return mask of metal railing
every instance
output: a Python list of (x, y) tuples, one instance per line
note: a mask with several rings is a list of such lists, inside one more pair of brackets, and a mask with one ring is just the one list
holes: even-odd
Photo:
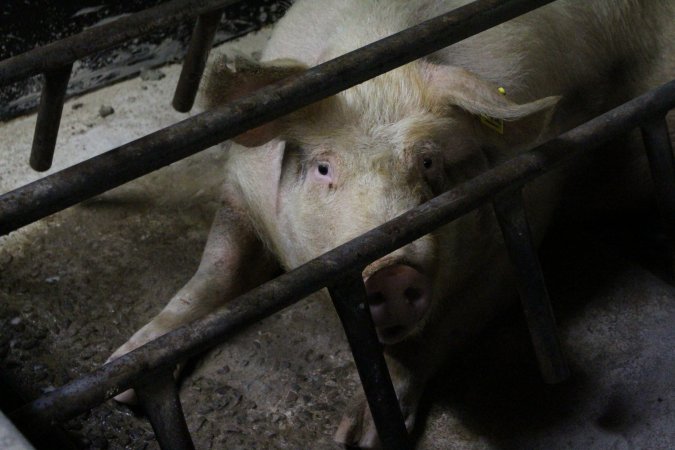
[(158, 30), (182, 23), (194, 17), (198, 17), (184, 62), (183, 68), (175, 94), (173, 104), (178, 111), (185, 112), (192, 107), (209, 50), (224, 8), (241, 0), (175, 0), (119, 19), (105, 25), (90, 28), (74, 35), (0, 62), (0, 85), (11, 83), (38, 74), (43, 74), (44, 80), (30, 160), (31, 167), (38, 171), (47, 171), (51, 166), (67, 86), (75, 61)]
[[(175, 330), (20, 408), (11, 415), (20, 428), (70, 418), (133, 386), (138, 391), (163, 449), (192, 447), (171, 372), (176, 363), (227, 340), (235, 332), (294, 303), (321, 288), (327, 287), (347, 336), (378, 432), (386, 449), (410, 448), (405, 426), (368, 309), (361, 273), (368, 264), (486, 203), (492, 201), (511, 259), (517, 270), (519, 291), (542, 374), (547, 382), (559, 382), (569, 374), (559, 346), (545, 284), (530, 235), (520, 192), (526, 183), (572, 157), (578, 148), (590, 149), (631, 128), (642, 127), (661, 206), (673, 232), (675, 212), (675, 166), (664, 115), (675, 106), (675, 80), (468, 181), (345, 244), (229, 302), (227, 308)], [(480, 0), (352, 52), (218, 108), (196, 116), (0, 196), (0, 231), (1, 235), (185, 157), (269, 121), (529, 11), (553, 0)]]

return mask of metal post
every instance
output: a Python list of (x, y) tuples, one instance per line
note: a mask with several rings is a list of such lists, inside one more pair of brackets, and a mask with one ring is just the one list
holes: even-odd
[(509, 256), (515, 268), (517, 279), (517, 285), (539, 367), (545, 382), (553, 384), (563, 381), (569, 377), (569, 370), (561, 350), (557, 334), (555, 322), (543, 276), (531, 235), (525, 212), (521, 189), (507, 191), (496, 196), (493, 202), (494, 209), (502, 232)]
[(332, 285), (328, 289), (345, 331), (377, 431), (384, 448), (389, 449), (410, 449), (409, 439), (395, 391), (387, 368), (382, 349), (377, 337), (368, 306), (364, 284), (360, 273), (352, 273)]
[(194, 450), (194, 446), (184, 417), (176, 384), (171, 370), (162, 372), (146, 380), (135, 389), (139, 400), (149, 418), (161, 450)]
[(671, 283), (675, 283), (675, 161), (665, 116), (641, 125), (641, 129), (654, 184), (657, 201), (665, 228), (669, 238), (669, 258)]
[(44, 74), (44, 82), (40, 102), (30, 158), (30, 166), (37, 171), (47, 171), (51, 166), (63, 108), (66, 91), (72, 68), (72, 63), (64, 67)]
[(217, 10), (199, 16), (196, 22), (190, 42), (189, 47), (184, 60), (181, 72), (172, 103), (174, 109), (180, 112), (188, 112), (192, 108), (215, 35), (218, 25), (222, 16), (223, 10)]

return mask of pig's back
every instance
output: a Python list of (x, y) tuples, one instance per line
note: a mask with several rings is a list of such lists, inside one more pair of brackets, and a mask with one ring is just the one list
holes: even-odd
[(263, 55), (263, 60), (271, 60), (279, 58), (292, 58), (311, 66), (336, 57), (402, 30), (436, 15), (470, 2), (471, 0), (432, 1), (388, 0), (384, 1), (372, 0), (298, 0), (283, 18), (277, 23), (271, 39)]
[[(607, 98), (607, 90), (618, 86), (604, 83), (618, 71), (647, 66), (645, 60), (654, 58), (665, 38), (663, 33), (675, 21), (675, 2), (671, 0), (559, 0), (509, 22), (496, 27), (438, 52), (433, 57), (436, 61), (465, 68), (497, 84), (509, 86), (514, 99), (523, 102), (549, 95), (564, 95), (581, 90), (587, 95), (602, 88), (597, 97)], [(263, 54), (263, 59), (292, 58), (311, 66), (336, 57), (423, 21), (467, 4), (471, 0), (298, 0), (276, 27), (267, 49)], [(624, 82), (642, 77), (643, 73), (626, 75)]]

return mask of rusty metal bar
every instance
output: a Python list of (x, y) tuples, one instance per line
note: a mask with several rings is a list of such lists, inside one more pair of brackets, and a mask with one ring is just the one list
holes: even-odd
[(72, 63), (64, 67), (44, 74), (44, 80), (39, 107), (31, 152), (30, 159), (30, 166), (37, 171), (47, 171), (51, 166), (60, 124), (65, 96), (72, 69)]
[(181, 72), (172, 103), (173, 108), (180, 112), (189, 112), (194, 103), (198, 89), (213, 42), (217, 28), (223, 13), (222, 9), (200, 15), (197, 20), (191, 38), (189, 47), (185, 56)]
[(671, 283), (675, 283), (675, 160), (665, 115), (643, 124), (641, 129), (654, 184), (657, 201), (665, 228), (669, 238), (670, 278)]
[(644, 121), (675, 107), (675, 80), (654, 90), (555, 138), (531, 151), (518, 156), (490, 170), (293, 270), (229, 302), (228, 308), (209, 315), (188, 325), (179, 328), (53, 391), (18, 410), (12, 417), (25, 426), (41, 418), (58, 421), (72, 417), (131, 387), (145, 372), (171, 368), (182, 360), (221, 343), (246, 325), (262, 320), (340, 278), (346, 273), (356, 270), (476, 208), (504, 190), (517, 188), (573, 157), (580, 147), (587, 151), (607, 141), (617, 134), (638, 126)]
[(0, 197), (0, 236), (11, 231), (172, 163), (255, 127), (334, 94), (512, 18), (532, 10), (554, 0), (479, 0), (310, 69), (303, 73), (271, 85), (214, 110), (203, 113), (18, 189)]
[(173, 376), (173, 370), (166, 370), (146, 379), (134, 388), (140, 402), (150, 421), (161, 450), (194, 450), (194, 446), (185, 420), (176, 383)]
[(336, 310), (344, 328), (378, 434), (385, 449), (411, 449), (406, 427), (388, 369), (384, 358), (382, 344), (379, 343), (369, 309), (361, 272), (360, 270), (343, 277), (328, 289)]
[[(76, 445), (71, 436), (58, 425), (48, 420), (38, 420), (35, 427), (18, 429), (20, 432), (29, 439), (30, 443), (38, 449), (57, 448), (60, 450), (78, 450), (81, 446)], [(0, 370), (0, 411), (8, 412), (16, 409), (25, 404), (32, 395), (28, 392), (27, 387), (18, 385), (16, 379), (8, 375), (7, 372)], [(0, 428), (0, 449), (5, 450), (6, 448), (2, 439), (2, 431)]]
[(540, 371), (546, 383), (554, 384), (566, 380), (569, 376), (569, 370), (561, 349), (554, 317), (545, 282), (527, 219), (521, 189), (506, 191), (496, 196), (493, 205), (510, 259), (515, 269), (518, 289)]
[(119, 19), (107, 24), (90, 28), (74, 35), (7, 59), (0, 62), (0, 85), (14, 82), (41, 73), (49, 73), (92, 54), (99, 52), (160, 29), (177, 25), (209, 11), (226, 7), (241, 0), (174, 0)]

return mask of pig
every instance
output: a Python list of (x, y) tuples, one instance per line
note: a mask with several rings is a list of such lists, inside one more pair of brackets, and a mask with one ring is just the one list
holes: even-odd
[[(644, 91), (663, 42), (662, 30), (674, 21), (672, 0), (591, 0), (582, 2), (561, 0), (553, 3), (234, 138), (226, 161), (222, 205), (217, 213), (197, 272), (153, 320), (143, 327), (111, 356), (112, 360), (181, 325), (201, 317), (284, 270), (290, 270), (444, 192), (531, 147)], [(413, 428), (417, 406), (425, 385), (447, 355), (460, 347), (515, 296), (513, 275), (492, 209), (488, 204), (368, 265), (363, 274), (371, 315), (382, 344), (408, 430)], [(206, 108), (212, 108), (469, 2), (457, 0), (297, 0), (277, 25), (259, 63), (243, 58), (213, 63), (203, 92)], [(566, 174), (557, 173), (534, 182), (524, 190), (534, 238), (539, 242), (551, 218)], [(337, 427), (335, 440), (369, 449), (380, 445), (365, 399), (357, 397)], [(132, 401), (133, 391), (118, 395), (119, 401)]]

